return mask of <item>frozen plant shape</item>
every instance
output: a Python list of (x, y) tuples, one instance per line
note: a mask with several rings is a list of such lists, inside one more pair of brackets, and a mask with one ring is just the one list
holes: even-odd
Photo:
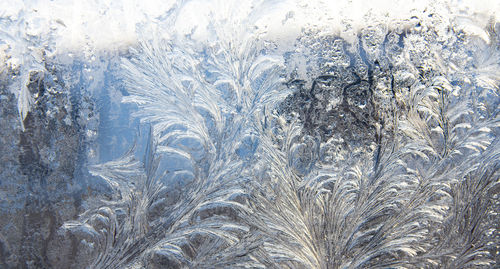
[(56, 262), (60, 266), (76, 266), (96, 268), (122, 268), (128, 266), (164, 267), (173, 268), (187, 266), (196, 268), (245, 267), (264, 267), (265, 255), (255, 256), (259, 252), (260, 236), (249, 232), (262, 225), (248, 205), (247, 184), (251, 175), (245, 168), (251, 166), (254, 161), (252, 157), (259, 142), (259, 124), (265, 124), (267, 114), (287, 92), (281, 78), (283, 68), (279, 56), (270, 55), (258, 39), (259, 32), (247, 29), (244, 22), (223, 25), (215, 21), (209, 27), (216, 39), (207, 45), (200, 44), (188, 37), (169, 40), (161, 37), (158, 32), (151, 37), (144, 35), (144, 39), (131, 58), (123, 61), (124, 78), (129, 94), (124, 101), (137, 104), (139, 108), (136, 116), (151, 126), (146, 152), (142, 161), (135, 160), (133, 150), (118, 160), (92, 167), (91, 173), (104, 179), (115, 192), (111, 201), (103, 201), (101, 206), (84, 213), (77, 222), (68, 222), (59, 230), (63, 239), (60, 249), (72, 238), (83, 238), (77, 246), (78, 255), (73, 260)]
[[(326, 38), (311, 42), (321, 51), (319, 66), (308, 70), (317, 75), (310, 89), (303, 85), (296, 87), (295, 98), (305, 98), (304, 107), (288, 109), (293, 113), (278, 112), (277, 108), (299, 79), (284, 83), (286, 68), (284, 59), (258, 39), (263, 33), (253, 27), (258, 13), (233, 4), (219, 10), (224, 20), (212, 19), (207, 24), (209, 39), (196, 39), (196, 28), (189, 34), (172, 33), (165, 38), (160, 30), (142, 31), (140, 43), (122, 65), (124, 82), (129, 94), (123, 101), (138, 105), (136, 116), (151, 127), (142, 159), (137, 161), (138, 150), (133, 149), (120, 159), (91, 167), (91, 173), (103, 179), (113, 191), (111, 200), (92, 202), (95, 207), (82, 214), (77, 221), (67, 221), (58, 232), (60, 242), (52, 242), (53, 248), (63, 253), (63, 259), (51, 258), (57, 267), (124, 268), (390, 268), (440, 267), (457, 268), (494, 265), (496, 239), (482, 231), (492, 230), (499, 183), (498, 50), (498, 33), (490, 29), (491, 44), (476, 45), (475, 40), (457, 40), (455, 35), (435, 37), (432, 27), (425, 32), (418, 27), (397, 33), (371, 25), (350, 44)], [(470, 46), (476, 62), (449, 69), (437, 55), (448, 53), (443, 39), (451, 45)], [(335, 123), (347, 128), (333, 128), (331, 138), (320, 134), (305, 120), (320, 115), (317, 125)], [(178, 10), (173, 10), (167, 27), (174, 24)]]

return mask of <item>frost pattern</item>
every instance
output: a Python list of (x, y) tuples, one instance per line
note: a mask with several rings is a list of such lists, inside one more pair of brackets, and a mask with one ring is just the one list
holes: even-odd
[[(465, 34), (461, 20), (443, 24), (438, 14), (392, 29), (381, 24), (367, 25), (350, 41), (319, 29), (305, 29), (290, 51), (282, 52), (277, 44), (264, 39), (265, 31), (257, 26), (259, 10), (267, 8), (264, 4), (249, 8), (229, 5), (207, 23), (209, 38), (196, 36), (196, 28), (189, 33), (163, 32), (173, 27), (182, 10), (182, 4), (170, 10), (164, 25), (141, 25), (139, 44), (123, 57), (120, 71), (127, 93), (122, 102), (138, 106), (135, 115), (149, 131), (120, 159), (88, 166), (90, 172), (110, 190), (110, 196), (87, 200), (88, 210), (62, 225), (49, 245), (49, 262), (55, 268), (486, 268), (498, 266), (500, 241), (498, 233), (500, 147), (499, 143), (500, 27), (493, 22), (478, 35)], [(30, 96), (21, 92), (18, 97), (21, 119), (29, 112)]]
[[(26, 15), (27, 11), (21, 10), (16, 15), (8, 17), (0, 16), (0, 37), (1, 43), (8, 52), (9, 58), (6, 59), (5, 66), (2, 65), (2, 69), (7, 68), (17, 70), (18, 79), (14, 79), (15, 83), (10, 85), (12, 92), (17, 96), (19, 116), (22, 123), (24, 121), (34, 102), (34, 98), (29, 91), (28, 86), (33, 73), (42, 74), (46, 71), (44, 64), (45, 55), (51, 52), (46, 52), (47, 47), (53, 43), (51, 39), (54, 28), (50, 30), (41, 30), (37, 27), (39, 23), (35, 20), (29, 20)], [(21, 124), (23, 129), (25, 124)]]

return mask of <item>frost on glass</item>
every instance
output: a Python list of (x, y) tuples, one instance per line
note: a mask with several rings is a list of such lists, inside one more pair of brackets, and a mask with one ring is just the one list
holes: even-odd
[[(142, 20), (136, 27), (137, 40), (125, 50), (97, 49), (90, 40), (78, 53), (57, 49), (57, 26), (48, 32), (31, 33), (23, 13), (0, 16), (0, 46), (3, 60), (0, 71), (0, 153), (0, 267), (10, 268), (491, 268), (499, 265), (499, 146), (500, 26), (494, 17), (479, 22), (436, 6), (385, 22), (376, 14), (367, 14), (361, 27), (343, 13), (339, 31), (330, 29), (328, 24), (301, 22), (299, 11), (284, 12), (277, 22), (302, 24), (298, 31), (280, 37), (265, 20), (271, 11), (291, 8), (279, 2), (214, 3), (211, 7), (195, 1), (175, 1), (161, 16)], [(190, 13), (194, 9), (203, 10), (204, 17), (193, 23)], [(297, 4), (307, 16), (319, 11), (301, 3)], [(62, 22), (43, 22), (39, 25), (66, 25)]]

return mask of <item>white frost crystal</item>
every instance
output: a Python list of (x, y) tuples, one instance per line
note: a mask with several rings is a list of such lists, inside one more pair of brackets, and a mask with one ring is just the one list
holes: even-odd
[(499, 266), (500, 116), (500, 5), (494, 1), (330, 1), (132, 1), (16, 1), (0, 4), (0, 217), (0, 268), (493, 268)]

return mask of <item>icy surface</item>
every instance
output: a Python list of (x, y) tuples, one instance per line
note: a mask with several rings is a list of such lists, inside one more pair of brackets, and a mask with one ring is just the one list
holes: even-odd
[(0, 268), (496, 268), (500, 263), (500, 151), (498, 135), (500, 131), (500, 2), (494, 1), (144, 1), (1, 1), (0, 6), (0, 231)]

